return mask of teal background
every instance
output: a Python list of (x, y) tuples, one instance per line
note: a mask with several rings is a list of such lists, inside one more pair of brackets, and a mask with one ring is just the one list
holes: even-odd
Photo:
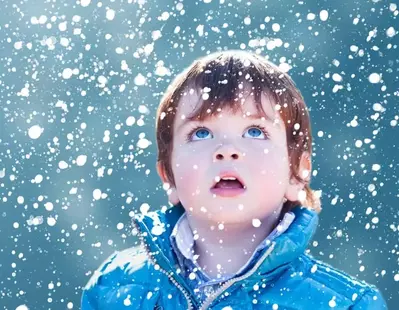
[[(116, 1), (92, 2), (85, 8), (78, 1), (30, 1), (2, 1), (0, 15), (0, 309), (14, 309), (23, 304), (30, 309), (79, 309), (81, 290), (94, 270), (114, 251), (133, 246), (137, 239), (131, 234), (130, 212), (147, 203), (152, 211), (168, 203), (156, 170), (155, 113), (163, 92), (174, 77), (197, 58), (218, 50), (233, 49), (258, 50), (278, 65), (284, 56), (292, 68), (289, 72), (303, 94), (311, 114), (314, 143), (312, 188), (323, 190), (319, 229), (309, 249), (313, 256), (379, 287), (391, 309), (399, 308), (398, 187), (398, 96), (398, 35), (390, 37), (385, 33), (389, 27), (399, 28), (397, 8), (387, 1), (213, 1), (209, 3), (190, 1), (178, 2), (166, 1)], [(256, 39), (273, 40), (278, 38), (289, 45), (268, 50), (265, 46), (251, 47), (249, 41)], [(39, 139), (30, 139), (28, 129), (37, 124), (44, 130)], [(64, 68), (79, 69), (70, 79), (61, 78)], [(377, 84), (369, 83), (370, 73), (380, 73), (383, 79)], [(143, 150), (136, 144), (143, 136), (153, 144)], [(170, 74), (162, 76), (155, 74), (161, 61)], [(145, 85), (135, 85), (135, 78), (139, 73), (147, 78)], [(76, 166), (77, 155), (87, 155), (85, 166)], [(92, 199), (95, 188), (108, 196), (99, 200)], [(319, 12), (324, 9), (330, 13), (327, 21), (320, 21)], [(105, 15), (108, 8), (115, 10), (115, 18), (109, 21)], [(33, 24), (33, 18), (47, 17), (45, 24)], [(127, 126), (126, 120), (131, 115), (137, 120), (133, 126)], [(333, 73), (342, 75), (342, 83), (332, 80)], [(98, 82), (99, 75), (108, 78), (105, 87)], [(21, 96), (21, 90), (29, 84), (29, 96)], [(34, 225), (31, 219), (41, 217), (44, 223)], [(60, 31), (59, 24), (67, 21), (67, 31)], [(272, 31), (272, 23), (280, 24), (280, 32)], [(70, 41), (67, 47), (60, 44), (62, 36)], [(59, 169), (60, 160), (69, 164), (67, 169)], [(39, 173), (44, 178), (40, 183), (32, 182)], [(48, 216), (57, 220), (54, 226), (47, 224)], [(380, 103), (384, 111), (374, 111), (375, 103)], [(199, 36), (198, 25), (204, 25), (204, 34)], [(365, 54), (350, 51), (352, 44)], [(105, 131), (109, 131), (109, 142), (103, 141)], [(380, 164), (381, 170), (373, 171), (372, 164)], [(316, 15), (314, 20), (307, 20), (308, 12)], [(154, 31), (160, 31), (161, 37), (154, 40)], [(360, 148), (354, 145), (357, 140), (364, 142)], [(356, 117), (358, 127), (349, 125)], [(336, 92), (332, 91), (337, 84), (343, 87)], [(162, 18), (164, 12), (169, 12), (169, 19)], [(48, 202), (53, 203), (53, 209), (47, 210)], [(306, 69), (310, 66), (315, 68), (310, 74)], [(103, 176), (97, 172), (102, 166), (104, 170)], [(349, 210), (354, 216), (346, 220)], [(243, 23), (250, 16), (250, 25)], [(129, 69), (124, 71), (124, 61)]]

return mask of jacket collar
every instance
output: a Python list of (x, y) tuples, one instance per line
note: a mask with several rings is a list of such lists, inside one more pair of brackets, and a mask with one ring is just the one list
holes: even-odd
[[(318, 214), (314, 211), (300, 205), (290, 210), (296, 215), (294, 220), (288, 229), (274, 240), (275, 246), (272, 252), (259, 267), (256, 273), (251, 277), (267, 279), (288, 268), (288, 264), (303, 254), (316, 231), (319, 219)], [(133, 218), (134, 223), (138, 226), (141, 234), (148, 248), (159, 265), (168, 272), (173, 272), (177, 265), (177, 261), (171, 247), (169, 238), (176, 223), (181, 216), (185, 211), (180, 202), (172, 207), (148, 213), (144, 215), (140, 214)]]

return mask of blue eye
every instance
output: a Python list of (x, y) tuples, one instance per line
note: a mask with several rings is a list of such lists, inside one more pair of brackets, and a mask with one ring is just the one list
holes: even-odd
[[(254, 124), (248, 127), (246, 132), (248, 132), (250, 133), (250, 137), (258, 138), (259, 136), (259, 139), (268, 139), (269, 137), (267, 130), (263, 126)], [(263, 133), (264, 137), (261, 136)]]
[(258, 128), (254, 127), (250, 127), (252, 128), (249, 128), (248, 132), (252, 134), (254, 134), (255, 137), (258, 137), (261, 133), (262, 135), (262, 131)]
[(205, 127), (196, 127), (190, 131), (186, 136), (185, 138), (186, 142), (189, 142), (193, 140), (196, 141), (196, 140), (200, 140), (207, 137), (209, 132)]
[(200, 128), (200, 129), (194, 132), (195, 136), (195, 137), (202, 138), (206, 138), (206, 136), (207, 136), (209, 132), (208, 130), (204, 128)]

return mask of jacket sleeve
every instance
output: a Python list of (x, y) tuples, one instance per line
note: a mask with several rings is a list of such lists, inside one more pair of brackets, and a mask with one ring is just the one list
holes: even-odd
[(388, 310), (388, 308), (385, 300), (380, 291), (374, 286), (373, 287), (367, 290), (361, 297), (356, 304), (355, 304), (349, 309), (354, 310)]
[[(146, 278), (148, 275), (148, 270), (145, 266), (145, 261), (139, 258), (130, 251), (123, 251), (121, 252), (116, 252), (106, 259), (102, 265), (96, 270), (83, 289), (81, 300), (81, 310), (101, 310), (110, 309), (117, 310), (122, 309), (126, 310), (143, 309), (154, 309), (158, 296), (158, 292), (153, 292), (149, 295), (149, 289)], [(138, 278), (135, 274), (139, 274)]]
[(96, 296), (97, 294), (95, 288), (87, 289), (85, 288), (82, 293), (81, 300), (81, 310), (93, 310), (98, 309), (98, 305), (97, 301), (98, 297)]
[(118, 252), (115, 252), (107, 258), (93, 274), (83, 289), (81, 300), (81, 310), (91, 310), (98, 309), (98, 300), (99, 286), (101, 285), (100, 280), (102, 273), (113, 261), (118, 254)]

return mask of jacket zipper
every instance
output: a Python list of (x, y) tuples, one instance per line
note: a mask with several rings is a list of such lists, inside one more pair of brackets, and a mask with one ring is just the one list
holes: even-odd
[(154, 267), (166, 275), (169, 279), (181, 292), (185, 298), (187, 302), (188, 308), (188, 310), (190, 310), (194, 309), (193, 306), (189, 293), (179, 284), (173, 276), (173, 272), (169, 272), (163, 269), (160, 265), (156, 263), (156, 260), (152, 255), (148, 248), (141, 231), (139, 227), (135, 222), (135, 220), (132, 220), (133, 225), (138, 232), (138, 235), (141, 243), (145, 250), (147, 256), (149, 260), (153, 265)]
[(251, 276), (271, 253), (274, 249), (275, 245), (274, 241), (263, 256), (262, 256), (251, 270), (245, 274), (239, 277), (229, 280), (225, 283), (218, 289), (208, 297), (200, 307), (199, 310), (205, 310), (211, 305), (214, 300), (218, 297), (226, 290), (235, 283), (239, 281), (241, 281)]
[[(273, 241), (271, 245), (262, 257), (258, 261), (252, 269), (248, 272), (240, 277), (234, 278), (229, 280), (207, 298), (200, 306), (199, 310), (206, 310), (212, 303), (218, 297), (226, 290), (235, 283), (243, 280), (249, 277), (256, 272), (256, 271), (263, 262), (271, 253), (274, 249), (276, 243)], [(176, 280), (173, 276), (173, 272), (168, 272), (162, 268), (159, 264), (157, 264), (155, 259), (150, 252), (139, 227), (133, 219), (132, 221), (133, 225), (138, 232), (138, 235), (141, 243), (145, 250), (147, 256), (149, 260), (154, 266), (154, 267), (158, 266), (158, 269), (167, 276), (170, 280), (181, 292), (185, 298), (187, 302), (188, 306), (188, 310), (194, 310), (193, 305), (189, 294)]]

